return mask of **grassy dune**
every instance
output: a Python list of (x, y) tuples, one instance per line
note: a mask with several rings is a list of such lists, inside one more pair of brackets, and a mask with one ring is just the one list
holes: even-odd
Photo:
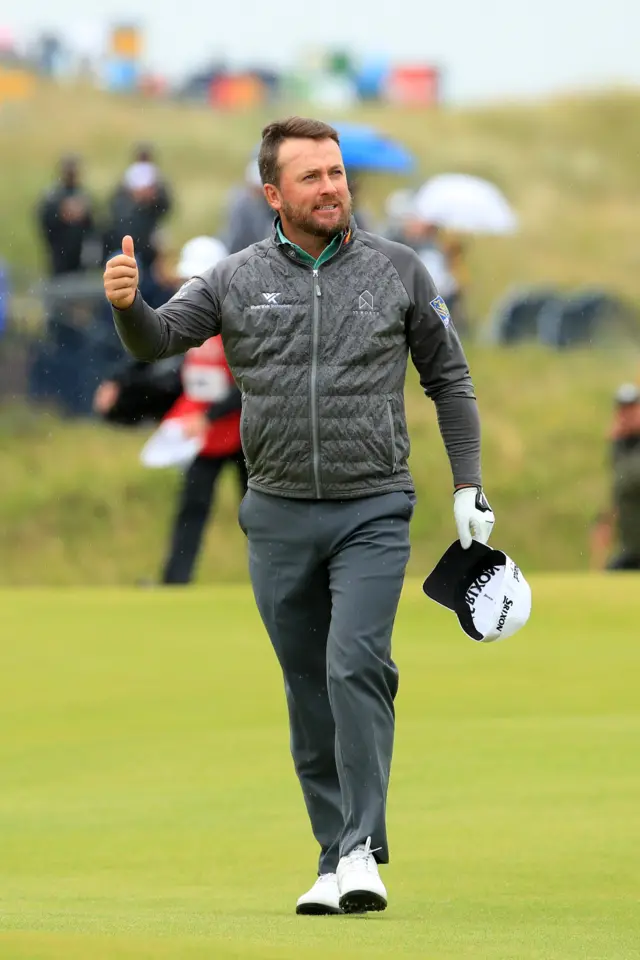
[[(605, 441), (614, 384), (635, 374), (636, 358), (610, 351), (578, 352), (563, 357), (541, 349), (497, 350), (474, 347), (469, 353), (483, 420), (485, 485), (498, 519), (493, 541), (516, 557), (525, 570), (566, 570), (587, 568), (589, 527), (595, 513), (608, 503), (608, 462)], [(8, 407), (0, 417), (0, 461), (3, 491), (0, 501), (0, 570), (4, 584), (126, 584), (157, 573), (164, 547), (179, 477), (175, 472), (143, 470), (137, 457), (148, 432), (120, 430), (84, 422), (72, 423)], [(454, 537), (450, 472), (436, 425), (433, 404), (425, 399), (412, 373), (408, 389), (408, 413), (413, 444), (410, 461), (419, 496), (412, 529), (413, 550), (410, 570), (416, 577), (426, 572)], [(219, 505), (211, 527), (197, 577), (207, 583), (246, 578), (245, 541), (237, 525), (237, 497), (232, 475), (224, 478)]]
[[(522, 217), (522, 230), (516, 238), (475, 240), (469, 247), (473, 314), (481, 318), (491, 303), (513, 282), (545, 282), (566, 286), (600, 283), (640, 302), (640, 248), (636, 242), (640, 208), (638, 157), (640, 153), (640, 94), (619, 92), (524, 106), (517, 105), (469, 111), (442, 109), (427, 112), (379, 107), (363, 107), (347, 118), (370, 122), (401, 139), (419, 158), (418, 180), (445, 170), (460, 170), (489, 177), (504, 189)], [(25, 277), (37, 272), (40, 256), (32, 219), (33, 200), (49, 181), (58, 155), (76, 149), (85, 157), (87, 179), (98, 200), (105, 197), (128, 162), (132, 141), (146, 137), (157, 142), (163, 168), (176, 188), (177, 206), (169, 227), (169, 239), (175, 250), (191, 235), (219, 230), (227, 189), (238, 180), (264, 122), (299, 105), (278, 106), (251, 113), (227, 114), (196, 106), (178, 106), (67, 88), (42, 88), (31, 103), (0, 115), (0, 210), (0, 249)], [(365, 199), (375, 214), (381, 212), (385, 194), (402, 180), (374, 177), (365, 182)]]
[[(471, 305), (477, 319), (511, 283), (529, 281), (571, 286), (598, 282), (640, 304), (639, 188), (640, 94), (614, 93), (528, 105), (467, 111), (437, 110), (428, 113), (367, 107), (354, 118), (372, 122), (403, 140), (419, 156), (421, 177), (446, 169), (466, 170), (492, 178), (506, 191), (522, 218), (522, 232), (510, 239), (477, 239), (470, 245)], [(484, 423), (485, 483), (498, 517), (495, 539), (530, 569), (578, 569), (587, 567), (588, 526), (594, 513), (607, 503), (607, 462), (604, 442), (613, 388), (623, 379), (636, 379), (640, 366), (637, 348), (606, 349), (560, 356), (535, 348), (491, 352), (478, 345), (469, 351)], [(144, 436), (92, 425), (65, 423), (9, 407), (0, 412), (0, 569), (3, 583), (129, 583), (158, 570), (178, 476), (142, 471), (136, 458)], [(43, 87), (31, 104), (0, 116), (0, 250), (9, 256), (23, 280), (38, 275), (40, 256), (30, 212), (37, 193), (48, 183), (55, 160), (64, 150), (77, 149), (85, 158), (88, 181), (100, 200), (127, 163), (132, 142), (143, 137), (157, 141), (163, 168), (176, 189), (177, 205), (167, 232), (174, 251), (190, 235), (219, 229), (227, 189), (237, 180), (264, 121), (274, 113), (224, 114), (200, 108), (113, 97), (87, 90)], [(422, 573), (452, 538), (450, 480), (431, 408), (411, 378), (408, 403), (413, 439), (412, 466), (421, 496), (414, 523), (413, 574)], [(227, 482), (200, 572), (203, 581), (235, 579), (245, 576), (244, 543), (235, 521), (235, 491)], [(384, 196), (397, 180), (368, 178), (365, 198), (380, 213)]]

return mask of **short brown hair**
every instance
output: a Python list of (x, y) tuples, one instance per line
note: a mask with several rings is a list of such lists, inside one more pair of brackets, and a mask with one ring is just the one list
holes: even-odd
[(330, 139), (339, 144), (339, 135), (333, 127), (319, 120), (296, 116), (292, 116), (281, 120), (273, 122), (265, 127), (262, 132), (262, 140), (258, 158), (258, 163), (262, 184), (268, 183), (278, 185), (279, 175), (278, 155), (282, 142), (290, 138), (321, 140)]

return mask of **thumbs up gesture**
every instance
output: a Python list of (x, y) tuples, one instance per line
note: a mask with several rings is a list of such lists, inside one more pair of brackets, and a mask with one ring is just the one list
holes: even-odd
[(110, 303), (116, 308), (122, 310), (126, 309), (133, 304), (137, 292), (139, 276), (134, 254), (134, 244), (131, 236), (124, 236), (122, 243), (122, 254), (115, 256), (107, 262), (103, 277), (105, 294)]

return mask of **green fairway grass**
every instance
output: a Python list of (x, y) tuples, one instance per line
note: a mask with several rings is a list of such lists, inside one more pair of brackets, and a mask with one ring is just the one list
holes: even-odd
[(488, 647), (466, 639), (453, 615), (425, 599), (418, 580), (408, 582), (398, 617), (394, 653), (400, 669), (397, 736), (389, 808), (392, 863), (381, 871), (390, 894), (387, 913), (365, 917), (307, 918), (294, 916), (295, 900), (313, 881), (317, 853), (290, 760), (281, 676), (246, 586), (183, 590), (17, 590), (0, 592), (0, 959), (5, 960), (292, 960), (399, 956), (426, 960), (631, 960), (640, 956), (640, 653), (640, 578), (632, 575), (532, 577), (534, 604), (531, 621), (518, 635)]

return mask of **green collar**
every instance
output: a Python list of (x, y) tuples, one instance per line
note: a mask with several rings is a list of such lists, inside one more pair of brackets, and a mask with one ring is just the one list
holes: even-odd
[(341, 246), (344, 238), (342, 234), (335, 237), (327, 246), (316, 260), (312, 256), (297, 245), (289, 240), (284, 234), (279, 219), (276, 225), (277, 234), (279, 241), (292, 247), (302, 261), (317, 269), (337, 253)]

